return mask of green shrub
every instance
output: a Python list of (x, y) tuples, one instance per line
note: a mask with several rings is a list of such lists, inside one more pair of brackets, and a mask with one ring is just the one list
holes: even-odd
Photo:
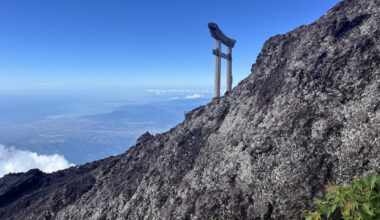
[(326, 188), (326, 192), (323, 199), (315, 199), (316, 211), (309, 211), (305, 213), (305, 220), (328, 220), (332, 219), (355, 220), (373, 220), (380, 219), (380, 176), (377, 174), (373, 174), (356, 179), (350, 184), (338, 185), (333, 185), (329, 184)]

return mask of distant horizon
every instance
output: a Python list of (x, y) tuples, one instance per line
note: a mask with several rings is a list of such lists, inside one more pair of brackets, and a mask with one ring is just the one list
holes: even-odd
[[(88, 97), (108, 99), (116, 99), (121, 98), (138, 101), (136, 99), (137, 97), (139, 99), (144, 96), (155, 95), (166, 95), (182, 93), (183, 94), (196, 93), (200, 93), (207, 94), (212, 97), (214, 91), (212, 87), (152, 87), (124, 87), (122, 86), (118, 87), (106, 86), (102, 87), (98, 86), (93, 86), (95, 87), (79, 88), (80, 87), (74, 88), (11, 88), (13, 89), (5, 88), (0, 88), (0, 103), (4, 98), (17, 97), (34, 97), (38, 98), (49, 97)], [(222, 86), (221, 90), (222, 94), (226, 91), (225, 86)]]

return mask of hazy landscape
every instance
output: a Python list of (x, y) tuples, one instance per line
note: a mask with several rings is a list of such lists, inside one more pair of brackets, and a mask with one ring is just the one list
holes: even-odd
[[(143, 89), (132, 92), (128, 91), (124, 94), (112, 95), (102, 95), (87, 93), (83, 94), (65, 93), (50, 95), (45, 94), (19, 95), (2, 95), (0, 99), (3, 104), (0, 108), (0, 144), (7, 150), (13, 149), (13, 155), (17, 158), (15, 151), (31, 152), (40, 155), (48, 155), (57, 154), (62, 156), (67, 160), (67, 164), (81, 164), (124, 152), (135, 143), (137, 137), (147, 131), (153, 134), (167, 130), (183, 120), (185, 113), (200, 105), (207, 103), (211, 98), (211, 93), (207, 90), (171, 90)], [(120, 97), (117, 101), (114, 97)]]

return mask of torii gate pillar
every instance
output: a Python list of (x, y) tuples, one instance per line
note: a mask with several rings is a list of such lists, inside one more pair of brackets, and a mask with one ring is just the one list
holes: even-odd
[[(216, 39), (216, 45), (214, 51), (213, 49), (213, 53), (216, 57), (215, 66), (215, 72), (214, 89), (215, 97), (220, 97), (220, 93), (221, 71), (221, 58), (223, 58), (227, 60), (227, 86), (226, 88), (229, 92), (232, 88), (232, 80), (233, 82), (232, 73), (232, 49), (237, 41), (227, 37), (219, 28), (215, 23), (209, 23), (208, 26), (210, 30), (211, 34), (212, 37)], [(222, 43), (228, 47), (227, 52), (227, 54), (222, 53), (221, 50), (221, 45)]]
[[(221, 75), (221, 56), (217, 55), (215, 57), (215, 69), (214, 86), (214, 91), (215, 97), (220, 97), (220, 93)], [(218, 55), (221, 51), (221, 42), (220, 40), (216, 40), (215, 52), (216, 51), (218, 51)]]
[(232, 75), (232, 48), (230, 47), (228, 47), (227, 54), (228, 59), (227, 60), (227, 91), (233, 90), (232, 89), (232, 84), (233, 80)]

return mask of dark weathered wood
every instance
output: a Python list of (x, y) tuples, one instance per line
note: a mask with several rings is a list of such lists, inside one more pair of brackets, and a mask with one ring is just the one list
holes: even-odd
[(221, 41), (223, 44), (231, 48), (233, 48), (236, 42), (237, 41), (233, 39), (226, 36), (220, 29), (216, 23), (209, 23), (208, 26), (210, 30), (211, 36), (217, 40)]

